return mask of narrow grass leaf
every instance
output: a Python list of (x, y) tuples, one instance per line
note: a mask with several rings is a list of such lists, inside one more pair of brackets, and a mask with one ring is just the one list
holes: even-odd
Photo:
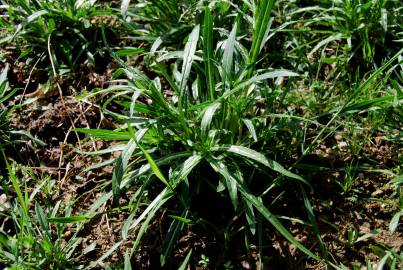
[(391, 256), (391, 253), (388, 251), (386, 251), (385, 254), (379, 262), (377, 267), (376, 270), (383, 270), (388, 260)]
[(213, 103), (207, 107), (205, 111), (201, 122), (201, 127), (202, 133), (205, 137), (207, 135), (212, 119), (217, 109), (219, 109), (221, 105), (220, 103)]
[(293, 244), (299, 249), (307, 255), (316, 260), (320, 262), (321, 258), (312, 252), (291, 235), (291, 234), (281, 223), (263, 204), (260, 200), (246, 189), (242, 183), (238, 183), (238, 189), (242, 195), (244, 199), (250, 202), (256, 209), (256, 210), (260, 212), (262, 216), (270, 222), (278, 232), (282, 234), (289, 242)]
[(20, 188), (20, 184), (15, 174), (6, 157), (4, 153), (0, 147), (0, 150), (3, 156), (3, 160), (5, 161), (6, 165), (9, 175), (11, 182), (15, 192), (17, 195), (18, 200), (21, 206), (24, 211), (24, 215), (27, 217), (29, 216), (28, 212), (29, 208), (29, 201), (25, 199), (22, 192)]
[[(140, 242), (140, 241), (148, 228), (148, 226), (151, 221), (154, 217), (158, 210), (172, 197), (172, 194), (173, 193), (169, 192), (165, 194), (167, 196), (160, 197), (158, 196), (153, 202), (153, 206), (148, 213), (147, 217), (142, 224), (138, 232), (137, 231), (137, 236), (133, 244), (132, 249), (132, 254), (136, 251)], [(157, 201), (154, 205), (154, 201), (155, 201), (157, 200)], [(137, 221), (136, 219), (136, 223), (139, 224)]]
[(136, 56), (144, 52), (144, 49), (140, 48), (132, 47), (128, 47), (121, 49), (115, 52), (118, 57), (135, 56)]
[(241, 156), (248, 159), (253, 160), (262, 164), (283, 175), (300, 181), (310, 186), (308, 182), (301, 177), (285, 169), (282, 165), (275, 161), (267, 158), (262, 154), (256, 151), (249, 148), (242, 146), (232, 145), (227, 148), (227, 151)]
[(35, 201), (35, 212), (37, 221), (38, 221), (43, 232), (45, 232), (45, 234), (50, 240), (50, 233), (49, 226), (46, 215), (45, 214), (42, 208), (37, 201), (36, 203)]
[(316, 223), (316, 218), (314, 214), (313, 209), (303, 186), (301, 184), (300, 186), (303, 196), (304, 204), (308, 214), (308, 217), (311, 223), (313, 230), (314, 233), (319, 242), (319, 247), (321, 252), (324, 259), (327, 260), (328, 256), (328, 253), (325, 246), (323, 241), (320, 235), (320, 233), (317, 222)]
[[(184, 227), (185, 223), (177, 219), (175, 219), (171, 224), (166, 235), (162, 249), (162, 253), (160, 257), (160, 260), (161, 266), (164, 266), (172, 251)], [(182, 215), (183, 215), (183, 219), (186, 219), (188, 212), (186, 209)]]
[(139, 148), (143, 153), (147, 160), (149, 164), (151, 169), (157, 177), (159, 179), (167, 186), (170, 186), (168, 182), (160, 170), (158, 166), (155, 162), (154, 160), (149, 154), (141, 145), (137, 143), (137, 144)]
[(250, 85), (254, 84), (255, 83), (260, 83), (265, 80), (274, 78), (285, 77), (291, 77), (300, 76), (297, 73), (286, 70), (274, 70), (272, 71), (266, 72), (262, 74), (255, 76), (254, 76), (247, 80), (242, 82), (237, 85), (231, 90), (223, 94), (221, 98), (223, 99), (235, 94), (238, 94), (239, 91), (243, 90)]
[(200, 25), (197, 25), (193, 30), (189, 36), (189, 38), (185, 46), (183, 58), (182, 70), (181, 75), (180, 89), (179, 102), (178, 100), (179, 106), (179, 108), (181, 112), (181, 110), (183, 106), (183, 100), (187, 86), (187, 81), (188, 81), (192, 65), (195, 55), (197, 43), (199, 38)]
[(130, 260), (130, 256), (128, 251), (125, 252), (124, 261), (124, 270), (132, 270), (132, 268)]
[(339, 33), (336, 34), (331, 36), (330, 36), (327, 38), (322, 40), (308, 53), (308, 57), (311, 58), (315, 52), (323, 46), (333, 41), (337, 41), (343, 38), (345, 38), (343, 34)]
[(251, 77), (253, 71), (255, 67), (259, 53), (264, 44), (265, 40), (265, 36), (267, 36), (267, 30), (270, 18), (270, 14), (273, 6), (276, 0), (263, 0), (258, 2), (259, 4), (255, 10), (254, 17), (254, 29), (252, 39), (252, 44), (250, 52), (249, 63), (248, 77)]
[(153, 209), (158, 208), (161, 203), (161, 202), (165, 202), (174, 195), (172, 193), (168, 188), (165, 188), (147, 207), (135, 221), (129, 228), (130, 229), (132, 229), (136, 227)]
[(121, 240), (114, 244), (110, 249), (103, 253), (103, 255), (95, 261), (91, 262), (90, 265), (85, 268), (86, 269), (92, 269), (98, 267), (100, 263), (111, 255), (117, 249), (122, 245), (123, 241), (124, 240)]
[(237, 209), (238, 205), (238, 197), (237, 180), (233, 174), (232, 175), (224, 163), (225, 162), (210, 158), (208, 160), (213, 169), (224, 177), (225, 183), (225, 185), (229, 193), (231, 201), (234, 207), (234, 209)]
[(251, 120), (247, 119), (243, 119), (243, 121), (245, 124), (250, 133), (251, 134), (254, 141), (257, 142), (257, 136), (255, 128)]
[(73, 131), (75, 131), (87, 134), (95, 137), (100, 139), (109, 140), (126, 141), (131, 140), (132, 136), (130, 132), (119, 131), (115, 131), (99, 129), (98, 129), (77, 128), (73, 129)]
[(123, 177), (124, 171), (122, 159), (122, 158), (121, 154), (116, 160), (113, 172), (112, 181), (112, 189), (114, 202), (117, 202), (120, 192), (120, 184), (121, 180)]
[(80, 215), (79, 216), (63, 217), (57, 217), (47, 218), (47, 221), (51, 223), (59, 223), (64, 224), (82, 222), (87, 221), (91, 219), (91, 217), (90, 216)]
[(213, 48), (213, 21), (211, 12), (208, 6), (206, 6), (204, 15), (203, 32), (203, 47), (205, 71), (207, 82), (207, 86), (208, 92), (207, 96), (212, 100), (214, 100), (215, 94), (215, 90), (214, 65), (213, 61), (214, 57)]
[(172, 175), (172, 179), (170, 182), (172, 188), (176, 188), (177, 185), (188, 176), (189, 173), (199, 164), (202, 159), (201, 155), (195, 153), (184, 161), (182, 165), (179, 168), (179, 170), (174, 171)]
[(192, 249), (190, 249), (190, 250), (185, 258), (185, 259), (182, 263), (178, 269), (179, 270), (186, 270), (191, 256), (192, 254)]
[(391, 232), (395, 232), (397, 228), (399, 225), (400, 217), (403, 216), (403, 211), (399, 211), (401, 212), (396, 213), (392, 218), (389, 225), (389, 231)]
[(86, 214), (87, 216), (91, 216), (95, 214), (99, 208), (109, 200), (112, 196), (112, 191), (109, 192), (104, 194), (99, 197), (91, 206), (89, 210)]
[(121, 7), (121, 13), (123, 17), (124, 18), (125, 18), (127, 13), (130, 2), (130, 0), (122, 0)]
[(255, 235), (256, 231), (256, 219), (254, 211), (253, 206), (249, 201), (245, 200), (243, 200), (245, 205), (245, 214), (247, 222), (249, 226), (250, 232), (251, 230), (252, 235)]
[(222, 64), (225, 75), (223, 76), (228, 79), (226, 80), (231, 80), (232, 69), (233, 63), (233, 58), (235, 46), (237, 27), (237, 23), (235, 23), (229, 36), (225, 43), (225, 46), (222, 60)]

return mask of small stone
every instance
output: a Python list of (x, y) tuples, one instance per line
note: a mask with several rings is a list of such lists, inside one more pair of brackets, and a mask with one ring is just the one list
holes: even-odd
[(333, 137), (337, 140), (335, 141), (341, 141), (343, 138), (341, 135), (337, 134)]
[(6, 194), (1, 194), (0, 197), (0, 212), (3, 211), (8, 210), (6, 209), (10, 208), (10, 203), (9, 205), (8, 199)]
[(341, 148), (344, 148), (348, 146), (347, 142), (343, 141), (339, 142), (338, 146)]
[(246, 261), (242, 261), (241, 264), (244, 270), (245, 269), (249, 269), (247, 270), (251, 269), (251, 264), (250, 263)]

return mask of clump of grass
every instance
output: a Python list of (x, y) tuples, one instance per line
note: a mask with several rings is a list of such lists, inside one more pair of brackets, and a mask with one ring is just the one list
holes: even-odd
[(104, 51), (99, 28), (106, 27), (111, 41), (116, 38), (115, 29), (118, 29), (119, 14), (110, 8), (102, 7), (94, 1), (73, 1), (69, 0), (57, 1), (51, 1), (37, 0), (33, 1), (21, 0), (13, 0), (2, 6), (2, 10), (7, 10), (7, 15), (2, 18), (2, 23), (5, 27), (2, 33), (1, 44), (15, 45), (14, 53), (16, 58), (29, 63), (38, 62), (37, 68), (44, 68), (52, 76), (56, 76), (55, 71), (59, 74), (63, 74), (67, 72), (75, 72), (80, 65), (86, 60), (94, 66), (102, 64), (106, 56)]
[[(270, 12), (274, 1), (261, 1), (253, 12), (253, 33), (250, 45), (246, 48), (238, 34), (239, 25), (237, 20), (230, 31), (226, 31), (224, 40), (216, 39), (213, 16), (209, 8), (205, 8), (202, 25), (196, 25), (188, 37), (183, 51), (172, 53), (153, 46), (154, 50), (150, 57), (150, 66), (160, 77), (150, 78), (135, 68), (124, 65), (122, 70), (129, 79), (119, 81), (121, 85), (105, 90), (115, 93), (108, 103), (114, 100), (127, 109), (128, 114), (113, 115), (125, 119), (126, 124), (122, 131), (110, 131), (79, 129), (78, 130), (104, 139), (129, 140), (121, 155), (116, 161), (112, 182), (112, 192), (108, 194), (117, 202), (121, 194), (133, 184), (139, 189), (132, 199), (135, 205), (122, 231), (123, 241), (136, 229), (137, 237), (130, 252), (132, 255), (139, 247), (140, 241), (157, 212), (165, 206), (172, 219), (161, 253), (161, 265), (166, 264), (182, 230), (187, 226), (202, 224), (217, 232), (223, 231), (224, 247), (228, 248), (233, 234), (238, 230), (243, 230), (247, 239), (256, 234), (262, 239), (262, 231), (258, 229), (259, 217), (267, 221), (287, 239), (307, 255), (317, 260), (322, 258), (298, 242), (271, 211), (267, 199), (272, 189), (289, 182), (300, 183), (306, 207), (315, 228), (315, 219), (304, 189), (310, 185), (303, 177), (292, 172), (270, 157), (276, 156), (267, 146), (267, 142), (274, 139), (269, 131), (277, 122), (272, 122), (268, 113), (257, 113), (258, 100), (273, 100), (279, 93), (270, 89), (275, 86), (267, 80), (294, 77), (298, 74), (286, 70), (256, 69), (260, 51), (266, 41)], [(229, 216), (220, 226), (213, 220), (222, 213), (214, 213), (212, 217), (195, 215), (195, 197), (207, 202), (220, 197), (225, 198), (226, 204), (233, 210), (227, 210)], [(149, 189), (155, 185), (160, 186), (158, 196), (150, 197)], [(148, 205), (139, 217), (134, 218), (142, 201)], [(247, 223), (247, 229), (232, 223), (241, 219)], [(164, 58), (176, 59), (170, 70)], [(107, 257), (111, 253), (107, 251), (94, 265)], [(326, 250), (321, 243), (322, 254), (326, 259)], [(202, 190), (212, 197), (202, 197)], [(118, 99), (126, 97), (130, 98), (123, 102)], [(163, 92), (169, 86), (170, 92)]]
[[(52, 206), (49, 202), (45, 202), (46, 208), (41, 207), (38, 201), (39, 194), (45, 197), (52, 195), (46, 194), (44, 186), (49, 185), (51, 181), (50, 177), (37, 178), (31, 170), (15, 164), (9, 164), (6, 160), (7, 168), (7, 174), (4, 174), (0, 190), (2, 198), (5, 202), (0, 209), (1, 222), (0, 227), (0, 264), (11, 269), (37, 269), (43, 267), (53, 269), (71, 269), (72, 265), (72, 255), (74, 251), (80, 243), (82, 239), (78, 237), (74, 236), (66, 243), (62, 238), (67, 225), (62, 223), (52, 225), (50, 221), (56, 222), (61, 219), (55, 217), (61, 209), (61, 200)], [(65, 210), (65, 221), (74, 223), (74, 219), (69, 220), (72, 210), (71, 206), (67, 206)], [(37, 186), (33, 189), (29, 187), (33, 181), (38, 181)], [(6, 158), (5, 153), (1, 150), (2, 158)], [(16, 177), (18, 172), (23, 177)], [(52, 189), (51, 184), (48, 190)]]

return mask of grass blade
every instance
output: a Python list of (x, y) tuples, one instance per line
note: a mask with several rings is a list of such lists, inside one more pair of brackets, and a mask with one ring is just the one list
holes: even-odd
[[(177, 219), (175, 219), (171, 224), (168, 230), (164, 243), (161, 256), (160, 255), (160, 260), (161, 266), (164, 266), (168, 257), (169, 257), (175, 245), (178, 238), (179, 238), (180, 234), (184, 227), (185, 223)], [(186, 219), (188, 212), (187, 210), (182, 213), (182, 218)]]
[(157, 165), (154, 160), (144, 148), (137, 142), (137, 145), (139, 148), (143, 153), (147, 160), (149, 164), (151, 169), (157, 177), (159, 179), (167, 186), (170, 186), (169, 183), (164, 176)]
[(197, 43), (199, 38), (199, 33), (200, 27), (198, 24), (193, 30), (190, 35), (188, 41), (185, 46), (183, 59), (182, 70), (181, 75), (180, 90), (178, 105), (179, 110), (182, 115), (182, 111), (185, 93), (185, 92), (187, 88), (187, 81), (188, 81), (192, 65), (195, 55)]
[(204, 15), (203, 32), (203, 47), (205, 70), (207, 82), (207, 86), (208, 92), (207, 96), (212, 100), (214, 100), (215, 94), (215, 86), (214, 69), (214, 65), (213, 61), (214, 57), (213, 50), (213, 21), (212, 17), (211, 12), (208, 6), (206, 6)]
[(248, 129), (250, 133), (251, 134), (254, 141), (256, 142), (258, 141), (256, 131), (254, 126), (251, 120), (247, 119), (243, 119), (243, 121)]
[(303, 186), (301, 184), (300, 186), (303, 196), (304, 204), (306, 209), (308, 213), (308, 217), (312, 225), (313, 231), (315, 235), (319, 242), (319, 247), (321, 251), (322, 255), (325, 260), (327, 260), (328, 256), (328, 254), (326, 248), (322, 239), (320, 235), (320, 233), (313, 210), (313, 209)]
[(188, 263), (192, 254), (192, 248), (188, 253), (181, 265), (178, 269), (179, 270), (186, 270), (187, 268)]
[(201, 130), (203, 135), (206, 136), (208, 136), (207, 135), (211, 122), (216, 110), (220, 108), (221, 104), (219, 103), (213, 103), (206, 108), (204, 115), (201, 122)]
[(130, 256), (128, 252), (126, 250), (124, 258), (124, 270), (132, 270), (132, 268), (130, 260)]
[(299, 249), (307, 255), (312, 258), (319, 261), (322, 259), (312, 252), (294, 238), (290, 233), (281, 223), (277, 218), (277, 217), (270, 212), (257, 197), (250, 193), (244, 186), (244, 185), (238, 182), (238, 189), (242, 195), (244, 199), (253, 205), (256, 209), (256, 210), (260, 212), (262, 216), (270, 222), (276, 229), (279, 232), (291, 243), (293, 244)]
[(265, 36), (267, 36), (267, 28), (269, 23), (271, 10), (276, 0), (263, 0), (258, 2), (260, 3), (255, 10), (254, 18), (255, 22), (252, 40), (252, 44), (250, 52), (248, 76), (246, 77), (250, 78), (255, 67), (259, 53), (264, 44), (265, 40)]
[(73, 131), (75, 131), (87, 134), (95, 137), (100, 139), (109, 140), (126, 141), (131, 140), (132, 136), (130, 132), (119, 131), (115, 131), (99, 129), (75, 128), (77, 129), (73, 129)]
[(124, 19), (126, 16), (127, 12), (130, 2), (130, 0), (122, 0), (121, 7), (121, 13)]
[(227, 79), (225, 80), (231, 81), (232, 68), (233, 64), (233, 58), (235, 46), (237, 27), (237, 23), (235, 23), (231, 32), (228, 38), (225, 43), (225, 46), (222, 60), (222, 64), (224, 72), (224, 76), (223, 77)]
[(306, 182), (306, 180), (299, 176), (285, 169), (282, 165), (275, 161), (267, 158), (262, 154), (256, 151), (249, 148), (242, 146), (232, 145), (227, 148), (227, 151), (241, 156), (250, 160), (253, 160), (262, 164), (279, 173), (283, 175), (300, 181), (310, 186), (308, 182)]

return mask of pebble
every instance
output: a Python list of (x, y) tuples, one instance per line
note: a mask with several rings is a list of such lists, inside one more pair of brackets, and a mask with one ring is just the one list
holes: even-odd
[(343, 138), (341, 135), (337, 134), (333, 137), (337, 140), (335, 141), (341, 141)]

